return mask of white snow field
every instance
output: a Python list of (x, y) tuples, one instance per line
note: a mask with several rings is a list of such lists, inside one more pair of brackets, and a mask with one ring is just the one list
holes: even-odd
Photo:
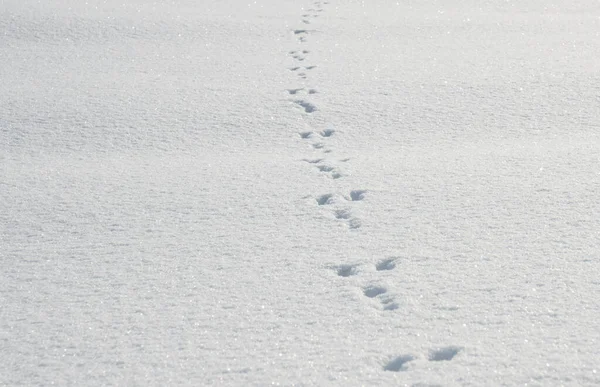
[(1, 386), (400, 385), (434, 386), (534, 385), (600, 385), (600, 3), (595, 0), (559, 1), (454, 0), (450, 1), (336, 0), (0, 0), (0, 369)]

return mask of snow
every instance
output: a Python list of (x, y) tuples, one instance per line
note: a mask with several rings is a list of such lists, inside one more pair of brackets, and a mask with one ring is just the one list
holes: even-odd
[(592, 0), (552, 3), (540, 0), (510, 1), (273, 0), (239, 1), (61, 1), (5, 0), (0, 3), (0, 297), (0, 385), (598, 385), (600, 210), (599, 106), (600, 5)]

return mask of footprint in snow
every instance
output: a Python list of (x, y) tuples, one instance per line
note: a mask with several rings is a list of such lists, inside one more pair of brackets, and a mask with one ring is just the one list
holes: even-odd
[(393, 270), (396, 266), (395, 259), (386, 259), (381, 261), (376, 264), (376, 270), (379, 271), (384, 271)]
[(374, 298), (382, 294), (384, 294), (388, 291), (383, 287), (379, 286), (369, 286), (363, 289), (363, 291), (364, 295), (369, 298)]
[(328, 174), (329, 177), (335, 180), (340, 178), (344, 175), (340, 172), (334, 167), (327, 165), (320, 165), (316, 168), (321, 172)]
[[(351, 209), (340, 209), (333, 212), (335, 218), (341, 221), (344, 221), (351, 230), (359, 229), (362, 225), (361, 221), (357, 218), (352, 215)], [(337, 178), (332, 176), (333, 179)]]
[(324, 205), (332, 204), (333, 195), (331, 194), (325, 194), (316, 198), (317, 204), (321, 206)]
[(335, 266), (334, 269), (338, 276), (343, 277), (348, 277), (353, 276), (358, 274), (358, 265), (356, 264), (341, 264), (343, 265)]
[(316, 167), (322, 172), (331, 172), (335, 170), (335, 168), (331, 166), (327, 165), (320, 165)]
[(337, 219), (340, 219), (345, 220), (350, 219), (351, 215), (350, 210), (346, 209), (341, 209), (343, 210), (336, 210), (334, 214)]
[(366, 297), (371, 298), (377, 298), (380, 302), (383, 310), (388, 311), (399, 309), (399, 305), (395, 302), (394, 302), (393, 298), (387, 295), (387, 288), (380, 286), (371, 285), (363, 288), (363, 293)]
[(398, 372), (407, 370), (407, 364), (415, 360), (415, 357), (409, 354), (405, 354), (403, 355), (397, 356), (393, 358), (385, 364), (383, 368), (385, 371)]
[(448, 347), (443, 347), (430, 350), (428, 358), (429, 361), (450, 361), (464, 348), (456, 346), (446, 346)]
[(365, 198), (365, 194), (368, 192), (365, 190), (354, 190), (350, 192), (350, 200), (353, 201), (361, 201)]
[[(291, 95), (310, 94), (316, 94), (317, 92), (316, 90), (312, 89), (307, 90), (303, 88), (293, 88), (291, 89), (286, 89), (287, 92)], [(299, 76), (303, 76), (305, 79), (306, 75), (305, 73), (301, 73), (297, 75)]]
[(335, 132), (335, 130), (331, 129), (325, 129), (319, 134), (323, 137), (331, 137)]
[[(443, 347), (430, 350), (426, 360), (430, 361), (450, 361), (464, 348), (456, 346), (449, 346), (447, 347)], [(391, 358), (383, 367), (383, 371), (399, 372), (408, 370), (408, 364), (416, 360), (417, 358), (409, 353)]]
[(293, 102), (295, 103), (303, 108), (306, 113), (312, 113), (317, 110), (316, 106), (309, 102), (302, 100), (297, 100)]
[(317, 164), (323, 161), (323, 159), (321, 158), (317, 159), (304, 159), (302, 160), (310, 164)]
[(376, 266), (376, 270), (379, 271), (392, 270), (396, 268), (396, 258), (388, 258), (390, 259), (385, 259), (378, 262), (375, 266)]

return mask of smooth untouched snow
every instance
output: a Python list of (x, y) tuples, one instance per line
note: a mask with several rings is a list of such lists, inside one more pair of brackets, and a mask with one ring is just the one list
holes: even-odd
[(510, 1), (273, 0), (63, 1), (6, 0), (0, 3), (0, 284), (0, 385), (421, 385), (600, 385), (600, 278), (600, 99), (600, 3), (592, 0), (552, 3), (540, 0)]

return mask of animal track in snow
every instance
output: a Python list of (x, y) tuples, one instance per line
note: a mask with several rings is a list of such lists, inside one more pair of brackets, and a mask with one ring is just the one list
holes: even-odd
[(369, 298), (373, 298), (378, 296), (387, 292), (387, 291), (384, 287), (376, 286), (369, 286), (363, 289), (363, 294)]
[(303, 159), (303, 161), (304, 161), (311, 164), (317, 164), (323, 161), (324, 160), (320, 158), (318, 159)]
[(338, 276), (345, 277), (349, 277), (358, 274), (357, 267), (359, 266), (355, 264), (344, 264), (334, 267), (334, 268)]
[(407, 354), (401, 355), (394, 358), (389, 361), (383, 368), (386, 371), (397, 372), (401, 371), (405, 371), (406, 369), (405, 365), (410, 362), (415, 360), (414, 356)]
[(321, 172), (330, 172), (334, 170), (335, 168), (331, 166), (325, 165), (321, 165), (317, 167)]
[(293, 67), (288, 70), (292, 71), (296, 71), (300, 69), (300, 67)]
[(361, 223), (360, 220), (352, 216), (350, 209), (338, 209), (333, 212), (334, 215), (336, 219), (346, 222), (349, 228), (352, 229), (357, 229), (361, 227)]
[(333, 196), (332, 194), (325, 194), (315, 198), (319, 206), (324, 205), (331, 204)]
[(385, 259), (380, 261), (375, 265), (377, 271), (392, 270), (397, 267), (396, 266), (396, 258), (388, 258), (390, 259)]
[(354, 190), (350, 192), (350, 200), (353, 201), (361, 201), (365, 198), (365, 194), (368, 192), (365, 190)]
[(311, 65), (313, 66), (306, 66), (305, 69), (307, 70), (311, 70), (317, 67), (316, 65)]
[(325, 129), (320, 133), (322, 137), (331, 137), (335, 132), (335, 130), (331, 129)]
[(340, 210), (336, 210), (334, 214), (337, 219), (343, 219), (345, 220), (350, 219), (351, 215), (350, 211), (347, 209), (344, 209)]
[(303, 100), (296, 100), (294, 102), (303, 108), (306, 113), (312, 113), (317, 110), (316, 106), (311, 103), (308, 102)]
[[(316, 94), (317, 92), (316, 90), (312, 89), (307, 90), (304, 88), (292, 88), (290, 89), (286, 89), (287, 92), (291, 95), (311, 94)], [(304, 73), (300, 73), (299, 76), (305, 75)]]
[(335, 167), (328, 165), (317, 165), (317, 169), (321, 172), (326, 173), (333, 179), (338, 179), (342, 177), (343, 176)]
[[(362, 292), (364, 296), (370, 299), (378, 300), (383, 311), (392, 311), (397, 309), (400, 307), (394, 296), (389, 293), (387, 287), (379, 284), (369, 283), (362, 287)], [(345, 209), (339, 209), (333, 212), (337, 219), (353, 221), (351, 210), (347, 208)], [(321, 205), (330, 204), (334, 204), (334, 198), (333, 194), (326, 194), (317, 198), (318, 203)], [(378, 271), (379, 271), (380, 264), (390, 260), (383, 260), (375, 265)], [(393, 268), (385, 269), (386, 270), (390, 270)]]
[[(438, 348), (430, 350), (426, 360), (430, 361), (450, 361), (464, 348), (455, 346), (449, 346), (447, 347)], [(386, 363), (383, 368), (386, 371), (398, 372), (407, 370), (406, 364), (413, 361), (418, 359), (416, 357), (410, 354), (405, 354), (393, 358)]]
[(377, 298), (381, 303), (384, 310), (389, 311), (398, 309), (399, 305), (394, 301), (392, 297), (387, 296), (387, 289), (381, 286), (369, 285), (363, 289), (363, 293), (366, 297), (371, 298)]
[(453, 359), (462, 349), (462, 347), (452, 346), (447, 346), (449, 347), (444, 347), (431, 350), (429, 353), (428, 360), (433, 361), (449, 361)]

